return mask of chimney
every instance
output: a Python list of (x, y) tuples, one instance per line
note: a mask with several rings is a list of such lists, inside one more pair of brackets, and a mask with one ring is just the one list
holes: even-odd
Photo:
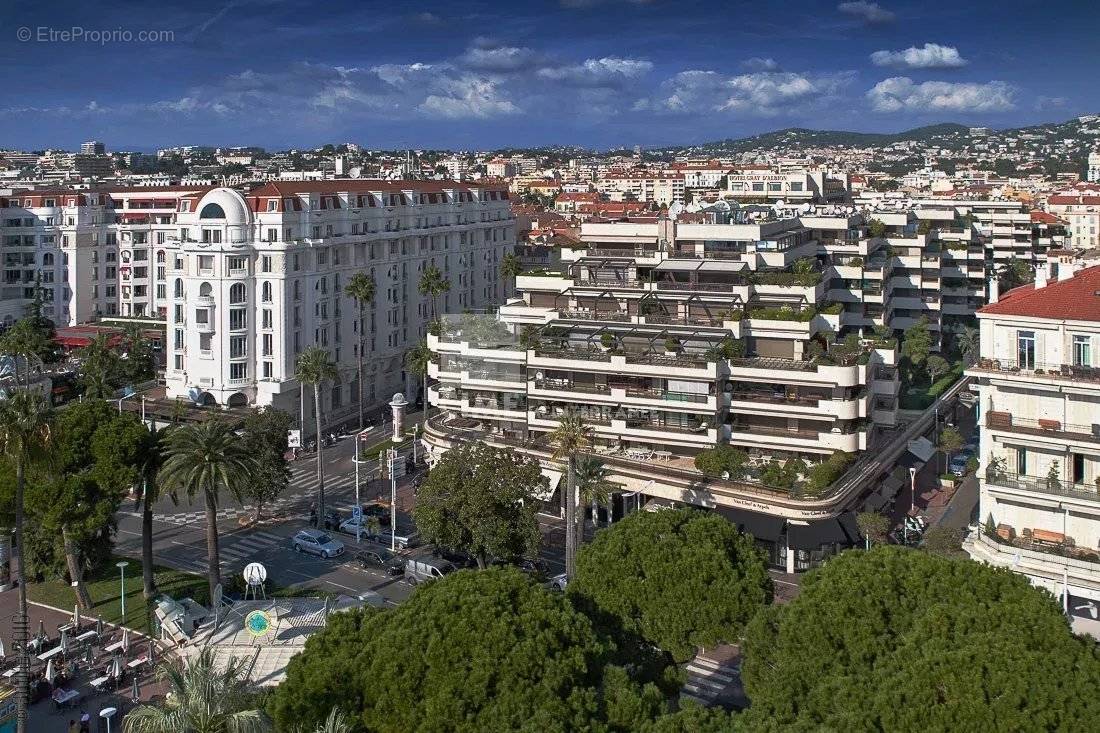
[(989, 280), (988, 285), (988, 303), (991, 304), (997, 303), (999, 298), (999, 282), (995, 273)]
[(1080, 265), (1072, 255), (1060, 258), (1058, 270), (1058, 281), (1060, 282), (1071, 279), (1075, 275), (1079, 269)]
[(1045, 262), (1038, 265), (1035, 269), (1034, 289), (1038, 290), (1046, 286), (1048, 279), (1048, 274), (1049, 264)]

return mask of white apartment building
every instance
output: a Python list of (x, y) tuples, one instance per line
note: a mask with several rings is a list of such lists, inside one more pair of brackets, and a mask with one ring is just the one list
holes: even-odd
[(981, 359), (966, 373), (976, 381), (981, 419), (980, 464), (980, 525), (963, 545), (972, 558), (1013, 569), (1060, 597), (1068, 587), (1068, 595), (1100, 601), (1100, 371), (1100, 266), (1079, 270), (1071, 255), (1053, 257), (1050, 267), (1038, 270), (1036, 283), (1012, 290), (980, 310)]
[(422, 339), (433, 312), (433, 299), (418, 292), (420, 274), (432, 265), (442, 271), (452, 287), (438, 299), (440, 313), (485, 307), (498, 301), (505, 291), (498, 264), (515, 243), (515, 227), (506, 190), (498, 186), (483, 187), (433, 180), (385, 181), (357, 179), (316, 182), (273, 182), (246, 194), (224, 187), (180, 198), (175, 235), (166, 242), (169, 288), (167, 394), (221, 405), (270, 404), (297, 414), (301, 388), (294, 376), (296, 357), (305, 348), (316, 344), (328, 349), (342, 376), (321, 395), (325, 413), (335, 420), (356, 410), (356, 362), (360, 334), (356, 303), (343, 292), (354, 273), (363, 272), (375, 278), (376, 300), (367, 308), (363, 336), (366, 359), (365, 401), (386, 401), (398, 390), (415, 398), (417, 381), (403, 373), (403, 354)]
[(3, 285), (0, 289), (0, 322), (9, 323), (23, 316), (26, 304), (34, 297), (35, 283), (40, 283), (47, 316), (57, 324), (76, 325), (104, 316), (165, 317), (167, 288), (164, 244), (168, 236), (177, 233), (174, 223), (179, 198), (207, 189), (203, 186), (147, 187), (132, 188), (100, 188), (89, 190), (53, 189), (16, 192), (0, 197), (0, 250), (4, 263)]
[(685, 189), (685, 180), (683, 174), (623, 173), (621, 174), (608, 174), (597, 181), (595, 185), (598, 191), (612, 201), (630, 200), (667, 206), (676, 203), (684, 203)]
[(1047, 197), (1046, 210), (1067, 222), (1067, 233), (1072, 247), (1076, 249), (1090, 249), (1100, 246), (1100, 196), (1083, 194), (1064, 194)]
[(1091, 152), (1088, 157), (1087, 181), (1091, 182), (1100, 182), (1100, 152)]
[(458, 181), (466, 180), (469, 176), (469, 165), (467, 159), (463, 157), (451, 157), (440, 160), (440, 164), (446, 169), (448, 177), (453, 180)]
[(847, 198), (849, 186), (846, 176), (837, 177), (820, 170), (775, 170), (768, 166), (739, 166), (726, 175), (726, 186), (722, 195), (738, 199), (760, 200), (772, 202), (779, 201), (797, 203), (839, 201)]

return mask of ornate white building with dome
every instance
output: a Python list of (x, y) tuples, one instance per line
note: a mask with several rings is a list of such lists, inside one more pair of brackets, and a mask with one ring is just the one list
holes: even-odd
[[(322, 390), (322, 412), (333, 420), (356, 411), (359, 328), (357, 303), (343, 292), (352, 275), (362, 271), (375, 279), (375, 302), (367, 306), (364, 319), (365, 401), (380, 406), (397, 390), (418, 397), (420, 381), (404, 373), (403, 354), (422, 340), (435, 306), (441, 313), (479, 309), (501, 301), (505, 287), (498, 268), (515, 241), (514, 221), (506, 188), (441, 181), (338, 180), (318, 182), (274, 182), (246, 194), (230, 188), (217, 188), (180, 197), (176, 214), (177, 234), (167, 240), (167, 395), (221, 406), (272, 405), (298, 414), (301, 388), (294, 376), (297, 354), (315, 344), (328, 350), (342, 377)], [(441, 270), (451, 287), (435, 302), (417, 289), (421, 273), (431, 265)], [(312, 395), (307, 394), (306, 411), (312, 409)]]

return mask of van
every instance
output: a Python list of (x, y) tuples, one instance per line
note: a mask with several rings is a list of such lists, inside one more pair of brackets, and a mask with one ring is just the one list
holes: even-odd
[(423, 555), (409, 558), (405, 564), (404, 579), (412, 585), (427, 581), (441, 578), (457, 569), (453, 564), (448, 561), (428, 555)]

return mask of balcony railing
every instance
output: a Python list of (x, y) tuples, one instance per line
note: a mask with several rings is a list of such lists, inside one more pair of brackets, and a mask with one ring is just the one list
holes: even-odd
[(679, 402), (706, 403), (710, 397), (710, 394), (692, 393), (687, 393), (654, 388), (627, 387), (625, 391), (627, 396), (632, 397), (647, 398)]
[(816, 371), (816, 364), (812, 361), (767, 357), (742, 357), (730, 359), (731, 366), (758, 369), (793, 371)]
[(647, 354), (626, 352), (626, 364), (635, 364), (658, 365), (681, 368), (691, 368), (702, 369), (707, 367), (709, 362), (702, 358), (696, 358), (686, 355), (669, 356), (660, 354)]
[(658, 290), (704, 291), (707, 292), (732, 292), (737, 285), (734, 283), (693, 283), (689, 282), (683, 283), (678, 282), (658, 281), (656, 284)]
[(1100, 484), (1094, 483), (1076, 483), (1050, 477), (1041, 477), (1004, 472), (986, 471), (986, 481), (991, 485), (1045, 494), (1095, 500), (1100, 502)]
[(637, 279), (622, 279), (606, 280), (577, 277), (574, 280), (574, 285), (582, 287), (595, 287), (611, 289), (635, 289), (641, 287), (641, 281)]
[(823, 396), (816, 396), (792, 394), (779, 391), (749, 390), (737, 390), (730, 393), (731, 399), (739, 401), (764, 402), (774, 404), (791, 404), (815, 406), (823, 399), (829, 399)]
[(820, 431), (799, 429), (793, 430), (776, 426), (768, 426), (737, 422), (730, 423), (731, 432), (736, 433), (750, 433), (804, 439), (815, 440), (819, 439)]
[(1010, 359), (988, 359), (982, 358), (975, 364), (969, 367), (971, 370), (988, 372), (1031, 375), (1074, 381), (1096, 382), (1100, 384), (1100, 367), (1040, 362), (1020, 362)]
[(591, 350), (569, 349), (560, 349), (538, 348), (536, 351), (536, 357), (542, 357), (569, 360), (592, 361), (610, 362), (611, 358), (610, 352), (606, 352)]
[(544, 379), (540, 380), (536, 379), (534, 383), (537, 389), (588, 393), (591, 394), (609, 394), (609, 388), (606, 384), (584, 383), (580, 383), (562, 379)]
[(624, 421), (627, 428), (690, 434), (703, 433), (711, 427), (710, 423), (704, 419), (697, 422), (677, 422), (671, 423), (642, 418), (629, 418)]
[(986, 427), (1032, 435), (1048, 435), (1064, 439), (1068, 438), (1100, 443), (1100, 423), (1084, 424), (1067, 423), (1053, 419), (1039, 419), (1021, 418), (1009, 412), (990, 410), (986, 412)]
[(564, 309), (559, 312), (561, 319), (602, 321), (619, 322), (626, 322), (630, 321), (631, 316), (627, 313), (623, 311), (595, 311), (587, 309)]

